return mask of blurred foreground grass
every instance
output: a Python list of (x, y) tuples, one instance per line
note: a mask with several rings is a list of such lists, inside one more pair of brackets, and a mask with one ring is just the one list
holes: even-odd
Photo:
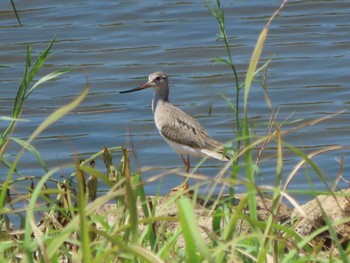
[[(62, 167), (49, 169), (39, 151), (31, 144), (41, 132), (79, 105), (88, 93), (89, 83), (73, 101), (50, 114), (25, 141), (11, 136), (20, 117), (25, 101), (39, 85), (70, 70), (65, 70), (53, 72), (32, 83), (47, 59), (54, 42), (54, 39), (32, 64), (31, 49), (28, 44), (25, 71), (14, 102), (12, 116), (0, 119), (9, 123), (6, 129), (1, 131), (0, 154), (2, 165), (8, 169), (0, 186), (0, 215), (1, 233), (0, 260), (6, 262), (220, 262), (348, 262), (349, 244), (345, 236), (337, 235), (336, 228), (339, 224), (349, 224), (348, 218), (333, 223), (319, 204), (320, 211), (324, 213), (324, 226), (315, 230), (303, 237), (296, 229), (296, 219), (291, 216), (290, 209), (283, 205), (283, 199), (287, 199), (302, 216), (306, 216), (298, 202), (287, 191), (288, 186), (295, 174), (305, 165), (312, 168), (329, 190), (323, 193), (335, 197), (340, 194), (329, 186), (320, 168), (312, 161), (313, 157), (328, 151), (340, 150), (341, 146), (328, 147), (307, 155), (298, 149), (285, 143), (282, 138), (285, 134), (317, 123), (332, 116), (299, 125), (289, 130), (282, 130), (282, 124), (277, 122), (273, 111), (266, 136), (258, 137), (251, 133), (248, 118), (248, 103), (251, 84), (268, 65), (269, 61), (257, 68), (263, 46), (273, 17), (278, 14), (285, 1), (271, 18), (259, 36), (243, 83), (239, 83), (225, 29), (224, 11), (218, 0), (206, 5), (219, 24), (220, 38), (226, 47), (228, 58), (217, 58), (215, 62), (223, 62), (232, 68), (236, 97), (232, 100), (225, 98), (235, 115), (237, 130), (233, 136), (237, 146), (231, 162), (224, 166), (215, 178), (198, 175), (194, 171), (190, 174), (181, 173), (177, 170), (172, 170), (182, 176), (195, 177), (199, 182), (186, 193), (180, 192), (164, 197), (150, 197), (145, 195), (144, 185), (154, 180), (142, 181), (141, 172), (131, 172), (128, 151), (123, 147), (105, 148), (85, 160), (77, 160), (68, 166), (76, 171), (70, 176), (62, 180), (54, 179)], [(258, 187), (254, 182), (259, 166), (259, 159), (270, 142), (276, 143), (276, 181), (274, 186)], [(29, 151), (38, 159), (38, 167), (43, 167), (46, 173), (30, 178), (17, 169), (24, 151)], [(302, 160), (289, 175), (286, 183), (282, 186), (283, 156), (285, 148), (291, 151)], [(209, 194), (202, 196), (198, 189), (203, 186), (209, 187), (209, 193), (222, 186), (229, 186), (230, 192), (226, 196)], [(22, 147), (12, 163), (5, 157), (9, 141), (17, 143)], [(19, 193), (15, 191), (16, 182), (28, 180), (27, 193)], [(247, 194), (239, 197), (233, 191), (238, 184), (247, 186)], [(95, 170), (94, 161), (103, 159), (107, 171)], [(332, 238), (329, 245), (324, 239), (314, 239), (322, 233), (327, 233)], [(109, 191), (97, 195), (98, 184), (104, 184)], [(14, 226), (10, 220), (16, 217), (20, 219), (19, 226)], [(243, 110), (239, 109), (241, 94), (243, 92)], [(272, 107), (266, 92), (267, 107)], [(256, 155), (251, 152), (256, 148), (260, 149)], [(309, 194), (316, 194), (311, 185)], [(238, 177), (243, 170), (244, 176)], [(269, 199), (263, 198), (268, 193)]]

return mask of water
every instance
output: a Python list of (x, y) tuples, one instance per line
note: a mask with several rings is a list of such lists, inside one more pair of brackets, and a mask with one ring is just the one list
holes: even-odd
[[(234, 117), (221, 94), (233, 99), (235, 95), (232, 74), (225, 65), (211, 63), (216, 56), (227, 56), (222, 41), (217, 41), (218, 25), (202, 1), (49, 1), (15, 2), (23, 27), (18, 26), (9, 1), (1, 1), (0, 6), (0, 55), (2, 67), (0, 73), (1, 92), (0, 101), (0, 115), (10, 116), (15, 95), (24, 69), (26, 43), (30, 43), (35, 56), (46, 47), (51, 39), (56, 38), (52, 54), (38, 78), (54, 70), (72, 67), (77, 70), (44, 84), (31, 95), (24, 108), (22, 117), (31, 121), (17, 124), (14, 136), (26, 139), (45, 118), (56, 109), (72, 100), (84, 88), (87, 78), (91, 86), (90, 94), (81, 106), (47, 129), (34, 143), (51, 168), (72, 162), (76, 153), (85, 158), (105, 146), (134, 145), (136, 152), (132, 157), (133, 170), (143, 167), (159, 167), (143, 174), (144, 179), (170, 169), (183, 167), (181, 160), (160, 137), (154, 125), (150, 106), (151, 90), (125, 95), (117, 92), (135, 87), (145, 82), (149, 73), (160, 69), (169, 75), (171, 88), (170, 101), (199, 119), (212, 136), (223, 142), (233, 139)], [(277, 117), (278, 122), (302, 120), (300, 124), (344, 110), (345, 112), (319, 124), (301, 129), (283, 137), (286, 142), (309, 153), (333, 145), (349, 146), (349, 84), (350, 6), (348, 1), (291, 1), (273, 22), (263, 52), (263, 60), (273, 58), (268, 70), (268, 93), (274, 108), (279, 109)], [(223, 1), (233, 57), (242, 83), (258, 35), (280, 2), (272, 1)], [(259, 84), (254, 84), (249, 97), (249, 115), (251, 124), (259, 135), (264, 135), (271, 114), (266, 105), (263, 91)], [(322, 154), (314, 159), (331, 183), (338, 174), (340, 157), (345, 157), (344, 178), (349, 172), (348, 158), (349, 149)], [(259, 184), (273, 185), (275, 177), (275, 145), (270, 144), (261, 161), (261, 176), (257, 179)], [(326, 188), (308, 167), (300, 170), (290, 185), (290, 189), (309, 189), (310, 185), (306, 177), (310, 175), (316, 189)], [(150, 194), (156, 193), (160, 184), (160, 193), (164, 194), (183, 180), (179, 176), (173, 175), (146, 185), (146, 191)], [(27, 154), (21, 159), (20, 168), (25, 175), (42, 175), (42, 170), (37, 168), (37, 162), (32, 155)], [(301, 158), (285, 149), (283, 174), (285, 179)], [(214, 177), (223, 164), (216, 161), (207, 161), (199, 173)], [(9, 161), (13, 159), (19, 147), (11, 143), (7, 152)], [(63, 168), (59, 176), (69, 176), (70, 171)], [(290, 129), (298, 124), (285, 124), (281, 130)], [(297, 199), (304, 201), (311, 197), (295, 195)], [(5, 176), (7, 170), (1, 165), (1, 177)], [(97, 160), (97, 167), (103, 167), (102, 160)], [(1, 129), (8, 124), (1, 121)], [(245, 190), (237, 186), (238, 191)]]

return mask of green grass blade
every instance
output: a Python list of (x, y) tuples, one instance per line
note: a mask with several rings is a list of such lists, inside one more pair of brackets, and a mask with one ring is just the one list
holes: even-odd
[(12, 117), (17, 118), (20, 114), (21, 110), (24, 100), (24, 95), (26, 92), (26, 90), (30, 81), (28, 77), (31, 65), (31, 46), (27, 44), (26, 49), (26, 61), (25, 68), (21, 83), (18, 89), (17, 94), (15, 98), (14, 109), (13, 107)]
[(20, 114), (22, 106), (24, 102), (24, 95), (26, 91), (26, 89), (28, 85), (28, 73), (31, 63), (31, 48), (28, 44), (26, 47), (26, 61), (24, 73), (19, 87), (16, 95), (12, 112), (12, 118), (14, 119), (1, 135), (0, 148), (4, 145), (6, 138), (8, 134), (13, 128), (16, 122), (16, 120)]
[[(32, 134), (27, 141), (27, 144), (31, 144), (32, 141), (43, 131), (52, 124), (64, 116), (69, 112), (79, 105), (89, 92), (89, 83), (87, 83), (82, 93), (78, 96), (71, 102), (55, 111), (42, 122)], [(11, 180), (12, 176), (23, 153), (23, 148), (17, 156), (15, 160), (12, 164), (12, 166), (8, 173), (0, 193), (0, 210), (2, 209), (5, 203), (5, 199), (8, 187)]]
[(46, 49), (42, 52), (40, 54), (36, 61), (35, 61), (33, 66), (31, 66), (31, 48), (28, 44), (27, 46), (26, 61), (25, 71), (19, 88), (16, 97), (13, 112), (13, 117), (16, 118), (18, 117), (22, 108), (24, 102), (27, 97), (27, 91), (29, 87), (29, 85), (35, 76), (42, 67), (48, 57), (48, 55), (52, 47), (54, 42), (54, 38), (53, 38)]
[[(254, 171), (255, 171), (250, 149), (250, 140), (248, 134), (249, 136), (248, 120), (249, 119), (245, 118), (243, 124), (244, 122), (244, 134), (248, 135), (244, 139), (245, 148), (246, 146), (247, 150), (244, 154), (245, 166), (245, 173), (247, 181), (247, 188), (248, 204), (249, 212), (250, 216), (253, 221), (257, 221), (257, 215), (256, 196), (255, 175)], [(254, 230), (258, 230), (258, 227), (257, 227), (253, 225)]]
[(88, 225), (88, 219), (86, 215), (86, 203), (85, 194), (86, 182), (85, 173), (79, 169), (79, 165), (77, 163), (76, 168), (76, 175), (78, 190), (78, 204), (79, 226), (79, 230), (83, 262), (87, 262), (87, 263), (91, 262), (92, 258), (91, 259), (90, 240)]
[[(27, 45), (26, 50), (26, 60), (24, 73), (19, 87), (16, 95), (12, 112), (12, 118), (14, 119), (1, 135), (0, 146), (1, 147), (3, 146), (8, 135), (10, 131), (14, 128), (16, 121), (21, 113), (22, 108), (25, 101), (28, 96), (32, 91), (35, 87), (28, 92), (27, 92), (30, 83), (43, 65), (46, 60), (54, 42), (54, 38), (52, 40), (46, 49), (41, 53), (36, 61), (32, 67), (31, 64), (31, 49), (30, 45)], [(44, 80), (47, 81), (47, 78), (44, 77)], [(42, 80), (37, 86), (43, 82)]]
[(236, 229), (239, 219), (243, 218), (243, 214), (248, 200), (247, 198), (243, 198), (235, 209), (235, 213), (232, 214), (227, 225), (223, 230), (223, 232), (222, 236), (223, 240), (228, 241), (233, 239), (235, 234)]
[(154, 263), (165, 263), (160, 258), (148, 250), (148, 249), (138, 246), (134, 244), (130, 244), (130, 248), (132, 249), (132, 253), (134, 253), (142, 259), (142, 262), (149, 261), (147, 262)]
[(23, 246), (27, 260), (27, 262), (32, 262), (32, 258), (33, 252), (39, 247), (37, 240), (32, 238), (33, 232), (39, 233), (41, 232), (37, 227), (35, 220), (34, 213), (36, 210), (37, 205), (37, 201), (45, 184), (49, 178), (62, 168), (59, 167), (51, 170), (43, 176), (37, 185), (32, 193), (30, 201), (28, 206), (25, 225), (24, 241)]
[(40, 165), (45, 171), (46, 173), (49, 170), (44, 160), (38, 150), (32, 145), (23, 140), (16, 138), (13, 137), (9, 139), (13, 141), (14, 141), (33, 154), (36, 158)]
[(17, 122), (29, 122), (29, 119), (25, 119), (17, 118), (17, 119), (12, 117), (6, 116), (0, 116), (0, 120), (2, 121)]
[(62, 245), (68, 240), (70, 235), (72, 235), (72, 233), (78, 229), (79, 225), (79, 217), (75, 216), (59, 233), (55, 238), (49, 241), (46, 248), (47, 252), (47, 257), (50, 259), (54, 257), (57, 253)]
[(38, 72), (42, 67), (45, 62), (48, 58), (49, 53), (52, 47), (55, 40), (55, 38), (53, 38), (47, 47), (44, 51), (40, 53), (39, 57), (37, 59), (34, 63), (28, 75), (29, 80), (28, 83), (29, 84), (33, 79)]
[(335, 246), (338, 250), (343, 263), (349, 263), (350, 261), (350, 259), (346, 254), (343, 247), (342, 246), (337, 233), (329, 217), (322, 207), (322, 206), (319, 202), (319, 207), (321, 208), (323, 217), (324, 218), (329, 231), (331, 237), (335, 245)]
[[(2, 164), (6, 167), (10, 169), (11, 169), (12, 165), (12, 163), (7, 160), (3, 155), (0, 159)], [(24, 173), (23, 175), (18, 169), (15, 169), (14, 172), (15, 173), (20, 176), (23, 177), (24, 177)]]
[[(141, 202), (141, 207), (145, 218), (150, 218), (152, 211), (149, 211), (149, 207), (147, 197), (145, 193), (144, 188), (142, 181), (141, 175), (140, 173), (136, 173), (132, 178), (132, 185), (136, 186), (135, 193), (136, 198), (139, 197)], [(155, 234), (153, 230), (153, 226), (154, 222), (149, 222), (148, 225), (148, 239), (151, 247), (154, 252), (157, 247), (156, 238)]]
[[(227, 35), (225, 27), (225, 19), (224, 10), (221, 6), (220, 0), (215, 0), (212, 8), (208, 1), (206, 0), (206, 6), (210, 12), (216, 19), (219, 26), (219, 38), (223, 40), (227, 55), (228, 55), (228, 59), (220, 58), (222, 57), (217, 57), (214, 61), (214, 63), (220, 62), (228, 65), (231, 70), (232, 71), (235, 83), (235, 92), (236, 90), (235, 99), (235, 117), (236, 133), (240, 139), (242, 134), (241, 131), (240, 106), (239, 108), (240, 98), (240, 91), (241, 89), (239, 84), (238, 75), (232, 58), (228, 35)], [(237, 149), (241, 149), (241, 140), (239, 139), (237, 141)], [(230, 193), (232, 194), (234, 193), (234, 189), (230, 187)], [(238, 159), (234, 163), (236, 166), (238, 163)]]
[(135, 194), (133, 190), (132, 182), (131, 178), (130, 163), (129, 156), (126, 148), (122, 148), (123, 158), (123, 170), (122, 168), (123, 175), (125, 179), (126, 202), (127, 209), (128, 209), (130, 214), (129, 218), (131, 227), (132, 238), (133, 242), (136, 242), (138, 237), (138, 218), (136, 202)]
[(186, 253), (188, 258), (188, 262), (203, 262), (201, 256), (197, 254), (198, 250), (205, 259), (209, 262), (213, 262), (210, 253), (209, 248), (204, 241), (199, 230), (193, 209), (193, 207), (190, 201), (187, 197), (182, 197), (179, 201), (178, 205), (178, 209), (179, 217), (182, 228), (183, 234), (185, 241), (185, 245)]
[(29, 89), (25, 95), (26, 98), (40, 85), (43, 83), (44, 83), (60, 76), (61, 75), (62, 75), (73, 70), (74, 69), (62, 69), (64, 70), (60, 70), (52, 72), (46, 75), (40, 79), (33, 85), (31, 89)]
[(245, 80), (244, 91), (244, 110), (245, 114), (247, 113), (248, 99), (248, 97), (252, 81), (253, 81), (255, 72), (260, 58), (261, 53), (263, 49), (264, 43), (265, 42), (268, 31), (268, 27), (265, 27), (261, 33), (260, 34), (254, 50), (249, 64)]
[(112, 187), (112, 185), (105, 173), (103, 173), (100, 171), (91, 167), (85, 166), (84, 167), (81, 163), (80, 168), (80, 169), (84, 171), (85, 172), (92, 174), (104, 183), (106, 186), (111, 187)]
[[(272, 16), (260, 34), (254, 49), (248, 68), (245, 80), (244, 91), (244, 117), (243, 126), (244, 146), (249, 148), (250, 144), (248, 116), (248, 96), (250, 91), (251, 85), (253, 81), (256, 70), (263, 48), (272, 19), (274, 18), (284, 5), (287, 1), (285, 0)], [(254, 222), (257, 218), (256, 207), (256, 199), (255, 194), (256, 192), (254, 183), (255, 179), (254, 177), (255, 175), (253, 167), (252, 157), (249, 149), (244, 155), (246, 167), (246, 178), (248, 182), (247, 188), (249, 212)]]

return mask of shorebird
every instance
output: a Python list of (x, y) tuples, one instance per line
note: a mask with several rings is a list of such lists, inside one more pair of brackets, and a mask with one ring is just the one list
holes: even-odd
[[(173, 150), (179, 154), (185, 166), (186, 173), (189, 173), (190, 167), (190, 163), (189, 156), (206, 157), (206, 156), (214, 158), (221, 161), (229, 161), (229, 157), (225, 153), (224, 145), (210, 137), (206, 131), (197, 120), (169, 102), (169, 91), (168, 78), (166, 74), (160, 71), (150, 74), (146, 83), (140, 86), (130, 90), (119, 92), (122, 93), (129, 93), (149, 88), (153, 88), (153, 93), (152, 108), (155, 124), (160, 134)], [(185, 187), (186, 189), (188, 186), (187, 181)]]

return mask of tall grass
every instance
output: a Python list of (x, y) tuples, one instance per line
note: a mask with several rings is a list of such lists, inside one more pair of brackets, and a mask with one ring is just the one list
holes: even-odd
[[(7, 139), (9, 133), (12, 132), (18, 120), (25, 102), (28, 98), (31, 93), (43, 83), (55, 78), (71, 70), (71, 69), (62, 70), (53, 72), (48, 74), (41, 78), (37, 81), (31, 86), (34, 78), (42, 67), (49, 55), (51, 49), (55, 39), (52, 39), (48, 46), (39, 56), (32, 65), (31, 49), (30, 45), (27, 45), (26, 60), (24, 73), (14, 101), (14, 107), (13, 105), (12, 115), (10, 119), (10, 123), (5, 130), (1, 132), (0, 145), (0, 154), (1, 160), (5, 165), (9, 165), (9, 162), (3, 156), (9, 142), (8, 137)], [(21, 154), (19, 154), (13, 164), (10, 164), (11, 168), (9, 172), (1, 190), (0, 197), (0, 209), (3, 208), (8, 188), (8, 183), (11, 181), (13, 173), (14, 173)], [(34, 147), (29, 143), (34, 139), (37, 134), (33, 134), (35, 135), (26, 144), (22, 140), (16, 139), (12, 139), (16, 142), (24, 146), (37, 156), (40, 162), (44, 165), (44, 162)], [(39, 133), (47, 127), (48, 126), (42, 127), (40, 131), (37, 130)]]
[[(251, 150), (251, 135), (248, 120), (248, 99), (251, 86), (256, 74), (257, 67), (268, 31), (272, 20), (283, 7), (287, 1), (283, 2), (280, 7), (270, 19), (260, 34), (256, 44), (249, 64), (244, 83), (239, 85), (238, 75), (233, 62), (228, 37), (226, 33), (224, 11), (219, 0), (215, 0), (213, 8), (207, 1), (207, 7), (216, 19), (219, 25), (220, 36), (223, 40), (228, 55), (228, 59), (220, 58), (216, 59), (216, 62), (222, 62), (228, 65), (232, 71), (234, 77), (235, 91), (236, 89), (235, 100), (235, 105), (233, 109), (235, 113), (237, 141), (237, 151), (239, 151), (241, 147), (241, 143), (243, 140), (244, 150), (244, 166), (246, 175), (249, 210), (250, 215), (252, 220), (256, 221), (257, 217), (255, 180), (255, 170)], [(243, 115), (242, 120), (240, 114), (240, 92), (242, 88), (244, 92), (243, 105)], [(237, 158), (233, 161), (233, 165), (238, 165), (239, 158)], [(233, 188), (231, 188), (231, 194), (234, 193)], [(258, 232), (258, 227), (254, 229)], [(235, 177), (234, 173), (231, 174)]]
[[(327, 151), (338, 150), (343, 147), (330, 147), (307, 155), (300, 150), (284, 142), (283, 138), (287, 133), (316, 124), (332, 115), (285, 130), (273, 114), (270, 121), (267, 135), (258, 137), (251, 132), (248, 119), (248, 101), (252, 82), (257, 78), (258, 66), (263, 46), (272, 20), (284, 5), (285, 1), (271, 18), (259, 36), (243, 83), (239, 82), (225, 28), (224, 11), (218, 0), (212, 6), (207, 2), (207, 6), (217, 21), (229, 59), (216, 59), (227, 64), (232, 70), (236, 95), (232, 104), (237, 124), (237, 149), (231, 162), (227, 164), (215, 179), (200, 175), (192, 174), (198, 181), (199, 186), (229, 186), (232, 190), (228, 196), (218, 197), (210, 194), (204, 198), (200, 196), (199, 187), (193, 187), (191, 196), (177, 193), (168, 197), (149, 197), (145, 195), (144, 185), (167, 175), (180, 172), (175, 169), (143, 181), (141, 171), (135, 172), (131, 170), (128, 150), (123, 147), (105, 148), (82, 161), (75, 160), (67, 166), (75, 171), (70, 177), (59, 180), (54, 178), (63, 167), (49, 169), (32, 143), (45, 129), (79, 105), (89, 92), (89, 85), (73, 100), (48, 116), (25, 141), (11, 136), (28, 96), (42, 83), (67, 71), (60, 71), (49, 74), (32, 84), (40, 69), (44, 64), (52, 47), (53, 40), (32, 65), (30, 47), (27, 47), (26, 69), (16, 96), (10, 124), (1, 134), (1, 161), (8, 169), (7, 177), (1, 185), (0, 228), (0, 261), (9, 262), (215, 262), (327, 262), (319, 254), (323, 251), (321, 245), (312, 243), (314, 238), (323, 231), (328, 230), (339, 254), (325, 256), (329, 259), (348, 262), (349, 248), (344, 248), (335, 231), (335, 224), (348, 223), (347, 219), (334, 223), (325, 215), (326, 225), (306, 237), (301, 237), (294, 229), (292, 218), (282, 219), (282, 199), (286, 198), (302, 213), (302, 209), (295, 199), (288, 194), (288, 187), (295, 174), (307, 164), (327, 186), (322, 170), (313, 162), (312, 158)], [(271, 142), (276, 143), (276, 177), (274, 186), (257, 187), (255, 177), (263, 150)], [(32, 179), (27, 194), (17, 194), (12, 186), (19, 180), (29, 179), (17, 168), (24, 150), (30, 151), (38, 160), (38, 166), (44, 167), (43, 174)], [(286, 184), (282, 187), (283, 165), (283, 155), (286, 148), (302, 159), (288, 176)], [(24, 147), (18, 152), (14, 162), (10, 162), (4, 158), (9, 139)], [(20, 212), (25, 212), (21, 226), (13, 228), (9, 219)], [(237, 199), (233, 191), (236, 184), (246, 184), (247, 194)], [(106, 171), (95, 170), (94, 161), (102, 158)], [(267, 215), (259, 214), (268, 201), (271, 201)], [(232, 167), (235, 174), (230, 179), (222, 176)], [(103, 184), (107, 191), (97, 194), (98, 184)], [(243, 166), (245, 174), (242, 178), (237, 177), (240, 170), (236, 166)], [(261, 148), (254, 161), (252, 152), (257, 146)], [(25, 211), (14, 209), (19, 203), (25, 206)], [(241, 97), (243, 91), (243, 111), (239, 108)], [(20, 179), (13, 180), (13, 173), (18, 173)], [(270, 200), (263, 198), (264, 193), (270, 193)], [(328, 194), (337, 195), (329, 189)]]

